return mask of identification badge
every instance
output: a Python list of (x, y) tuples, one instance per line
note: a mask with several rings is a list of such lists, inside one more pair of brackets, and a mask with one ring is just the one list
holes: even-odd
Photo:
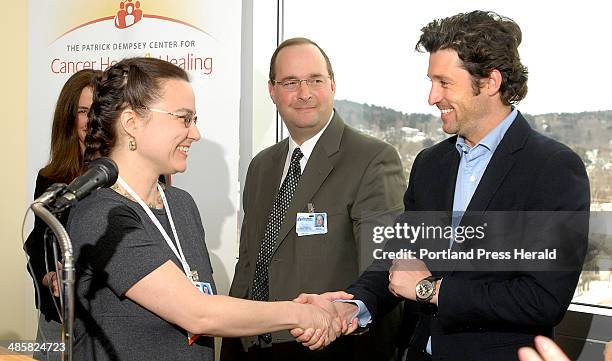
[[(204, 294), (211, 295), (215, 294), (213, 292), (212, 286), (210, 283), (197, 281), (192, 283), (197, 287), (197, 289)], [(200, 336), (201, 335), (188, 333), (188, 344), (191, 345), (200, 337)]]
[(203, 293), (208, 295), (212, 295), (214, 294), (213, 291), (211, 284), (206, 282), (195, 282), (194, 284), (198, 290)]
[(320, 234), (326, 234), (328, 229), (327, 228), (327, 213), (323, 212), (316, 213), (311, 211), (310, 213), (297, 213), (296, 224), (296, 232), (298, 236), (302, 236)]

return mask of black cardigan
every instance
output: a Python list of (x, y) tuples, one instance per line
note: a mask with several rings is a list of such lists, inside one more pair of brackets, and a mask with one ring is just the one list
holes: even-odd
[[(30, 258), (32, 269), (28, 268), (28, 271), (33, 279), (33, 283), (37, 284), (41, 293), (36, 295), (36, 304), (37, 306), (40, 298), (40, 310), (47, 320), (53, 319), (59, 323), (60, 319), (54, 304), (53, 297), (49, 289), (42, 284), (42, 278), (47, 273), (45, 265), (44, 235), (48, 227), (39, 217), (35, 217), (34, 227), (27, 239), (24, 247)], [(36, 185), (34, 195), (34, 200), (42, 195), (48, 187), (55, 183), (50, 179), (43, 176), (39, 173), (36, 180)], [(52, 243), (56, 243), (52, 232), (49, 232), (50, 237), (47, 237), (47, 260), (50, 271), (55, 270)], [(63, 212), (58, 218), (61, 223), (65, 226), (68, 218), (68, 212)]]

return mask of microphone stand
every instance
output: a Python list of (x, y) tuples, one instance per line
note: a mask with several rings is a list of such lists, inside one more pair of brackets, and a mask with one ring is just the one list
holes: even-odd
[(63, 276), (61, 281), (62, 285), (61, 289), (64, 295), (63, 310), (62, 338), (65, 348), (61, 355), (61, 361), (73, 361), (73, 355), (74, 320), (75, 316), (75, 292), (74, 288), (75, 280), (75, 270), (72, 243), (64, 227), (53, 214), (45, 207), (45, 203), (54, 200), (57, 195), (65, 191), (65, 185), (61, 185), (55, 189), (47, 192), (33, 202), (30, 207), (36, 215), (45, 222), (54, 233), (58, 241), (63, 258)]

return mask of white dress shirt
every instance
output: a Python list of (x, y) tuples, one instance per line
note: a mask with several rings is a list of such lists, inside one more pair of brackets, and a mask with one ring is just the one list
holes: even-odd
[(323, 133), (329, 125), (334, 115), (334, 111), (332, 111), (331, 115), (326, 124), (319, 132), (309, 139), (303, 142), (302, 145), (298, 145), (293, 138), (289, 135), (289, 147), (281, 179), (279, 186), (280, 187), (287, 174), (289, 168), (292, 155), (295, 148), (299, 147), (303, 155), (303, 156), (300, 160), (301, 173), (303, 173), (309, 158), (316, 144)]

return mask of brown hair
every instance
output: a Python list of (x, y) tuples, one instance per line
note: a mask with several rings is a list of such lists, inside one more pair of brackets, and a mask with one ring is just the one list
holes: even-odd
[(46, 177), (55, 182), (68, 183), (78, 176), (82, 170), (83, 162), (83, 157), (79, 143), (78, 132), (76, 121), (78, 114), (78, 103), (82, 90), (87, 87), (92, 87), (92, 82), (95, 75), (102, 72), (89, 69), (83, 69), (73, 74), (65, 83), (60, 92), (56, 105), (53, 118), (51, 137), (50, 155), (49, 162), (40, 172), (41, 175)]
[(526, 96), (528, 73), (527, 68), (521, 63), (518, 48), (522, 40), (522, 34), (519, 25), (510, 18), (501, 16), (494, 12), (482, 11), (474, 11), (467, 13), (462, 13), (442, 19), (434, 20), (422, 29), (422, 34), (415, 47), (417, 51), (426, 51), (430, 53), (440, 50), (449, 49), (456, 51), (464, 67), (472, 77), (472, 86), (476, 96), (480, 91), (480, 80), (489, 76), (492, 70), (498, 70), (502, 76), (502, 83), (500, 88), (501, 100), (505, 105), (516, 104)]
[(148, 107), (163, 96), (161, 90), (163, 80), (176, 79), (189, 81), (188, 75), (182, 68), (157, 58), (137, 57), (124, 59), (108, 68), (95, 80), (92, 105), (89, 116), (89, 124), (85, 141), (85, 151), (84, 156), (86, 164), (97, 157), (109, 155), (117, 140), (115, 124), (123, 110), (129, 107), (139, 114), (143, 115)]
[(270, 64), (269, 75), (269, 80), (274, 82), (276, 77), (275, 64), (279, 51), (286, 47), (300, 45), (314, 45), (320, 51), (324, 58), (326, 63), (327, 69), (329, 76), (333, 81), (334, 77), (334, 74), (331, 63), (327, 55), (321, 47), (313, 41), (307, 38), (299, 37), (284, 40), (276, 49), (271, 58)]

